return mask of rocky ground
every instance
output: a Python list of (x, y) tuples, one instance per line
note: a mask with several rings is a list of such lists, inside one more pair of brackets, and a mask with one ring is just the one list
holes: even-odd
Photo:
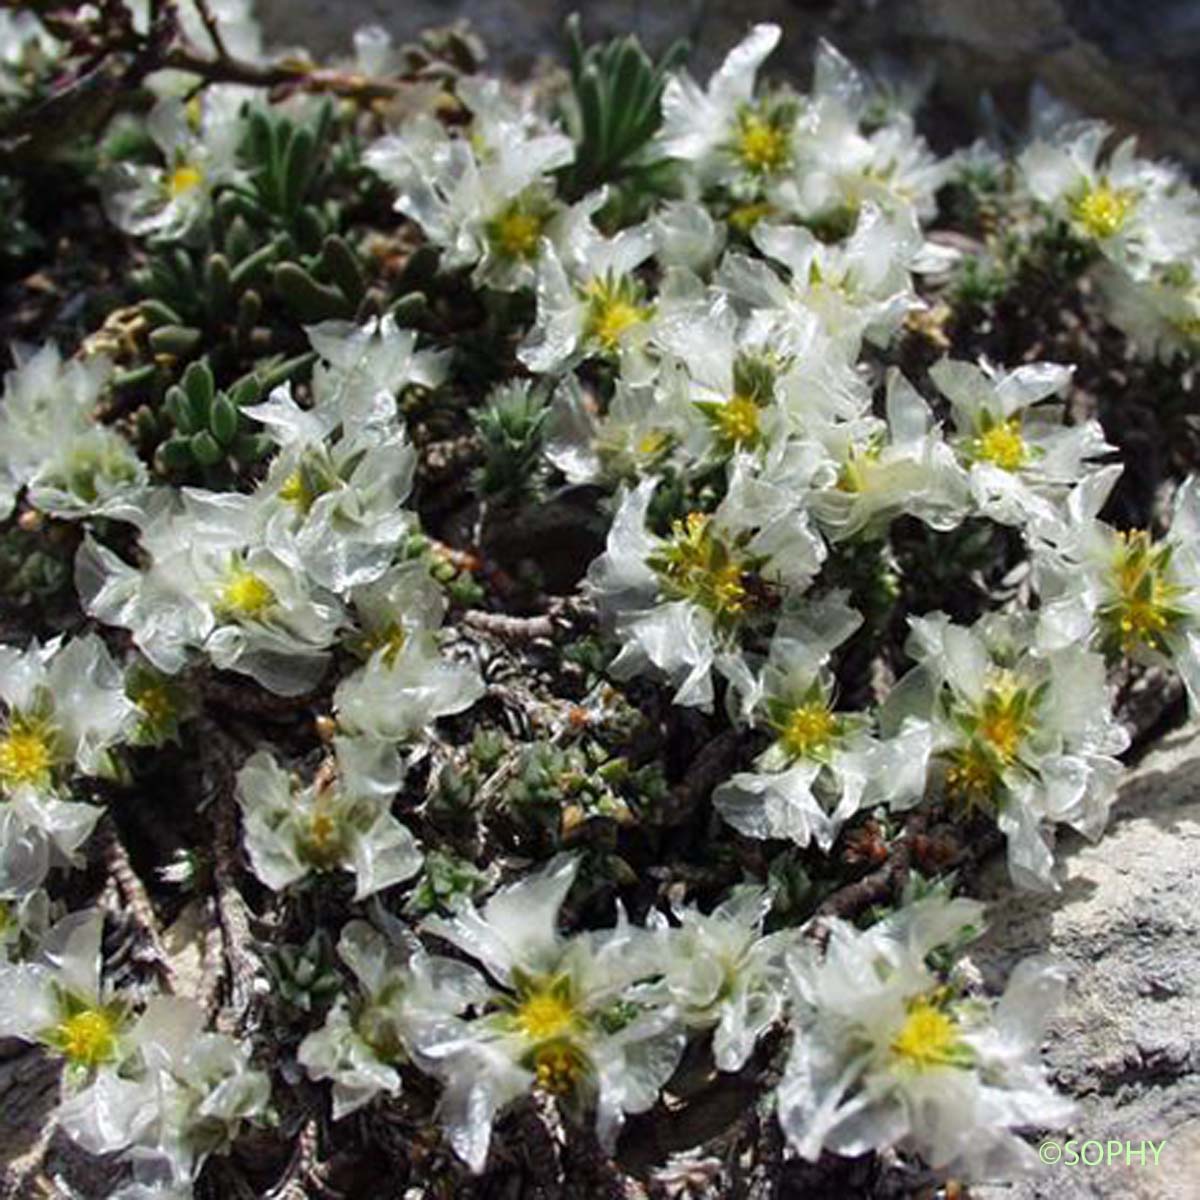
[(1164, 1141), (1157, 1164), (1051, 1165), (1036, 1182), (971, 1190), (978, 1200), (1079, 1200), (1090, 1197), (1136, 1200), (1190, 1200), (1200, 1189), (1200, 874), (1200, 731), (1193, 725), (1169, 735), (1129, 773), (1104, 840), (1094, 847), (1075, 837), (1061, 847), (1066, 876), (1061, 894), (1051, 898), (1011, 892), (1002, 862), (982, 882), (982, 895), (996, 895), (989, 932), (971, 956), (989, 983), (1001, 981), (1018, 958), (1044, 952), (1069, 965), (1072, 973), (1067, 1005), (1052, 1025), (1047, 1051), (1051, 1073), (1063, 1088), (1079, 1098), (1080, 1117), (1068, 1135), (1079, 1140)]
[(826, 36), (857, 61), (893, 60), (913, 75), (932, 74), (948, 140), (958, 144), (981, 119), (1023, 125), (1028, 89), (1034, 81), (1088, 116), (1103, 117), (1140, 135), (1155, 151), (1200, 164), (1200, 6), (1193, 0), (1158, 0), (1148, 7), (1133, 0), (889, 0), (744, 0), (736, 4), (693, 0), (668, 6), (637, 0), (347, 0), (333, 8), (323, 0), (260, 0), (258, 10), (268, 35), (279, 45), (302, 45), (321, 55), (347, 53), (353, 29), (372, 22), (385, 26), (398, 42), (415, 38), (427, 27), (465, 18), (483, 36), (494, 66), (521, 75), (542, 56), (561, 58), (563, 20), (578, 10), (593, 38), (635, 31), (650, 48), (660, 49), (675, 37), (688, 37), (694, 45), (692, 69), (704, 75), (754, 21), (775, 21), (786, 30), (786, 54), (780, 54), (771, 69), (806, 76), (817, 38)]

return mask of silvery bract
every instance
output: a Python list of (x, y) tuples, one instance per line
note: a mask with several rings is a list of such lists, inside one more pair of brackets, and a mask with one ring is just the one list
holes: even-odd
[(112, 362), (101, 356), (64, 362), (56, 346), (50, 342), (34, 352), (16, 349), (17, 369), (6, 373), (3, 400), (0, 404), (0, 518), (11, 513), (21, 489), (26, 488), (30, 505), (56, 517), (77, 518), (92, 515), (122, 516), (134, 507), (147, 486), (147, 470), (126, 439), (113, 429), (96, 421), (94, 409), (112, 373)]
[(267, 886), (280, 891), (314, 872), (347, 871), (354, 875), (356, 901), (415, 875), (423, 860), (412, 833), (390, 813), (394, 790), (379, 794), (377, 781), (387, 765), (378, 762), (386, 747), (361, 748), (340, 740), (334, 769), (321, 771), (313, 782), (301, 788), (265, 750), (254, 753), (238, 774), (237, 795), (243, 814), (245, 846), (256, 874)]
[(976, 901), (929, 899), (915, 903), (864, 931), (834, 919), (824, 957), (811, 942), (789, 951), (794, 1041), (777, 1096), (779, 1120), (793, 1149), (811, 1161), (824, 1150), (853, 1157), (890, 1146), (912, 1149), (935, 1167), (978, 1179), (1007, 1178), (1037, 1165), (1034, 1150), (1013, 1132), (1016, 1128), (1059, 1128), (1074, 1116), (1074, 1107), (1046, 1083), (1037, 1057), (1046, 1021), (1063, 994), (1065, 980), (1060, 969), (1032, 959), (1018, 964), (1001, 999), (993, 1003), (960, 994), (929, 969), (926, 958), (933, 949), (979, 927), (983, 909)]
[(313, 1080), (332, 1080), (334, 1120), (339, 1120), (381, 1094), (399, 1093), (402, 1083), (397, 1067), (410, 1060), (423, 1044), (436, 1042), (467, 1006), (485, 1000), (489, 990), (481, 976), (466, 964), (444, 957), (429, 955), (411, 935), (407, 945), (397, 944), (363, 920), (345, 925), (338, 944), (339, 955), (355, 977), (355, 991), (337, 1000), (322, 1028), (306, 1036), (296, 1056)]
[(486, 1165), (492, 1122), (501, 1110), (536, 1084), (576, 1106), (594, 1110), (597, 1135), (611, 1149), (626, 1113), (641, 1112), (653, 1105), (663, 1084), (675, 1069), (685, 1040), (674, 1009), (661, 1007), (649, 992), (641, 1003), (634, 985), (660, 972), (654, 934), (629, 925), (621, 912), (614, 928), (566, 937), (557, 930), (558, 912), (576, 875), (578, 859), (560, 854), (539, 871), (495, 893), (480, 910), (464, 903), (451, 918), (428, 918), (423, 928), (454, 945), (480, 963), (496, 983), (487, 1010), (421, 1047), (422, 1062), (444, 1082), (440, 1116), (456, 1153), (477, 1173)]

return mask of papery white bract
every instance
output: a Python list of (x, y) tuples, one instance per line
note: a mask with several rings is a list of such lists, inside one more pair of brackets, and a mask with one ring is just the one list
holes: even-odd
[(216, 667), (248, 674), (269, 690), (286, 695), (300, 694), (314, 686), (326, 669), (328, 654), (345, 615), (334, 595), (316, 586), (263, 543), (258, 528), (260, 510), (254, 496), (183, 489), (179, 503), (159, 504), (145, 514), (140, 543), (150, 563), (143, 572), (131, 567), (110, 550), (90, 539), (81, 546), (76, 562), (76, 583), (86, 607), (99, 620), (131, 630), (138, 648), (160, 671), (175, 675), (187, 665), (190, 651), (204, 652)]
[(444, 1082), (440, 1113), (453, 1148), (476, 1173), (486, 1164), (492, 1123), (500, 1111), (536, 1083), (573, 1105), (594, 1110), (597, 1135), (611, 1149), (626, 1113), (643, 1111), (653, 1104), (683, 1051), (684, 1035), (673, 1010), (631, 987), (658, 972), (655, 936), (620, 919), (614, 928), (566, 937), (556, 929), (558, 911), (576, 875), (578, 859), (561, 854), (536, 873), (500, 890), (479, 910), (465, 903), (449, 918), (429, 918), (423, 927), (480, 961), (497, 984), (486, 1012), (421, 1048), (421, 1063)]
[(135, 507), (148, 485), (147, 471), (128, 442), (117, 431), (96, 422), (96, 405), (112, 374), (112, 363), (102, 356), (64, 361), (55, 345), (50, 342), (34, 352), (16, 349), (17, 367), (6, 374), (3, 400), (0, 404), (0, 518), (11, 513), (20, 489), (28, 488), (28, 501), (36, 508), (58, 517), (77, 518), (95, 514), (122, 517)]
[(427, 954), (414, 937), (407, 946), (395, 943), (365, 921), (352, 921), (343, 928), (338, 947), (340, 956), (356, 978), (357, 994), (337, 999), (322, 1028), (306, 1036), (296, 1056), (313, 1080), (332, 1080), (334, 1120), (338, 1120), (366, 1104), (378, 1094), (395, 1094), (401, 1090), (401, 1077), (396, 1068), (409, 1060), (423, 1044), (437, 1042), (468, 1005), (485, 1000), (490, 990), (475, 970), (457, 960)]
[(1042, 830), (1053, 823), (1066, 823), (1093, 840), (1103, 833), (1122, 768), (1115, 757), (1128, 747), (1129, 735), (1112, 715), (1102, 657), (1075, 643), (1050, 651), (1036, 648), (1034, 620), (989, 615), (970, 628), (952, 624), (944, 613), (909, 620), (913, 631), (906, 650), (920, 665), (902, 680), (889, 699), (885, 718), (891, 725), (902, 716), (930, 721), (937, 785), (948, 802), (965, 813), (981, 811), (992, 815), (1007, 838), (1010, 874), (1019, 886), (1040, 890), (1053, 889), (1053, 855)]
[(193, 105), (173, 96), (159, 100), (147, 119), (146, 129), (162, 154), (162, 166), (121, 163), (112, 170), (102, 192), (108, 218), (126, 232), (141, 237), (183, 240), (194, 234), (208, 213), (214, 189), (241, 179), (236, 156), (243, 133), (242, 108), (256, 100), (253, 90), (225, 84), (205, 88)]
[(308, 787), (298, 787), (265, 750), (255, 753), (239, 771), (237, 796), (243, 812), (245, 846), (257, 876), (276, 891), (296, 883), (312, 872), (349, 871), (354, 875), (356, 901), (415, 875), (424, 860), (410, 831), (390, 813), (392, 792), (379, 793), (378, 780), (388, 768), (379, 766), (381, 747), (358, 747), (343, 740), (336, 743), (336, 768), (322, 772)]
[(1029, 959), (1015, 969), (1003, 998), (993, 1004), (956, 994), (927, 965), (929, 951), (970, 931), (978, 933), (983, 909), (976, 901), (930, 898), (910, 905), (864, 931), (833, 919), (824, 957), (812, 944), (798, 944), (787, 959), (792, 983), (794, 1042), (778, 1091), (778, 1118), (793, 1149), (811, 1161), (827, 1150), (850, 1157), (891, 1147), (915, 1150), (933, 1166), (973, 1179), (1010, 1178), (1037, 1163), (1033, 1150), (1012, 1131), (1023, 1127), (1056, 1128), (1073, 1118), (1075, 1106), (1048, 1086), (1036, 1059), (1046, 1020), (1066, 985), (1061, 969)]

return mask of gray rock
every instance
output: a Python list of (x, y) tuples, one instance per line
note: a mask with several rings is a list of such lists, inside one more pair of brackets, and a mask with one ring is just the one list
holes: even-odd
[(1011, 123), (1021, 126), (1029, 87), (1035, 81), (1085, 115), (1100, 116), (1144, 137), (1152, 150), (1200, 164), (1200, 5), (1193, 0), (1158, 0), (1151, 6), (1131, 0), (820, 0), (745, 0), (737, 5), (691, 0), (668, 6), (636, 0), (352, 0), (331, 6), (324, 0), (259, 0), (259, 11), (270, 41), (279, 46), (305, 45), (318, 55), (348, 54), (353, 29), (371, 23), (384, 25), (398, 41), (413, 39), (426, 27), (466, 17), (484, 38), (492, 54), (492, 66), (520, 76), (542, 56), (561, 59), (563, 20), (578, 9), (590, 38), (636, 31), (649, 48), (661, 50), (673, 37), (688, 36), (694, 44), (693, 68), (703, 76), (754, 22), (771, 20), (784, 26), (785, 41), (770, 63), (773, 72), (807, 77), (816, 40), (825, 35), (862, 63), (884, 55), (912, 73), (934, 68), (939, 82), (935, 100), (948, 139), (968, 136), (982, 118), (981, 98), (990, 93)]
[[(1194, 1200), (1200, 1193), (1200, 879), (1200, 731), (1194, 727), (1172, 735), (1132, 770), (1121, 791), (1110, 828), (1098, 845), (1065, 838), (1058, 850), (1065, 867), (1063, 890), (1053, 897), (1012, 894), (1002, 862), (990, 865), (981, 882), (981, 895), (991, 900), (989, 932), (970, 955), (988, 985), (997, 989), (1020, 957), (1045, 952), (1068, 965), (1072, 974), (1066, 1006), (1050, 1026), (1046, 1055), (1051, 1076), (1079, 1100), (1080, 1118), (1066, 1139), (1130, 1142), (1165, 1141), (1156, 1167), (1149, 1151), (1144, 1167), (1139, 1161), (1051, 1166), (1034, 1182), (972, 1190), (982, 1200), (1076, 1200), (1085, 1197)], [(1099, 1151), (1089, 1147), (1084, 1158), (1095, 1159)]]

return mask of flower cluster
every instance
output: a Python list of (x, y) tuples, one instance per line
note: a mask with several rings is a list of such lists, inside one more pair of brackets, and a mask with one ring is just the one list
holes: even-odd
[(1035, 140), (1018, 158), (1022, 180), (1032, 198), (1102, 259), (1096, 278), (1104, 294), (1110, 319), (1144, 355), (1170, 358), (1178, 352), (1194, 353), (1200, 333), (1200, 284), (1194, 267), (1200, 250), (1200, 195), (1178, 168), (1137, 158), (1134, 139), (1128, 138), (1106, 153), (1113, 132), (1104, 122), (1086, 121), (1059, 127), (1050, 138)]
[[(1016, 888), (1056, 889), (1055, 829), (1102, 836), (1132, 738), (1114, 686), (1118, 672), (1175, 674), (1200, 709), (1200, 477), (1174, 480), (1169, 515), (1152, 528), (1117, 529), (1118, 436), (1056, 352), (1007, 339), (1007, 363), (979, 354), (985, 332), (957, 326), (988, 289), (939, 226), (948, 205), (1012, 200), (1011, 269), (1092, 278), (1122, 345), (1167, 363), (1200, 347), (1200, 200), (1179, 169), (1143, 160), (1094, 122), (1033, 139), (1009, 162), (983, 147), (940, 159), (897, 98), (823, 43), (809, 91), (758, 81), (781, 30), (757, 24), (704, 85), (626, 40), (575, 54), (570, 95), (483, 79), (461, 29), (400, 52), (380, 30), (360, 31), (353, 68), (327, 72), (287, 58), (258, 90), (263, 44), (244, 2), (129, 6), (120, 45), (172, 53), (150, 77), (144, 113), (115, 118), (88, 179), (134, 258), (127, 299), (75, 353), (17, 347), (0, 402), (0, 550), (5, 562), (32, 542), (62, 586), (25, 569), (0, 591), (20, 595), (30, 634), (0, 649), (0, 1030), (64, 1061), (58, 1125), (85, 1150), (129, 1164), (125, 1199), (190, 1196), (210, 1156), (296, 1116), (296, 1081), (330, 1099), (333, 1130), (370, 1131), (373, 1111), (412, 1135), (424, 1110), (470, 1173), (497, 1161), (495, 1129), (527, 1105), (613, 1154), (626, 1117), (683, 1100), (694, 1058), (709, 1076), (772, 1076), (772, 1107), (791, 1150), (805, 1159), (897, 1149), (959, 1178), (1006, 1179), (1032, 1164), (1020, 1132), (1068, 1122), (1072, 1107), (1044, 1081), (1037, 1049), (1064, 976), (1040, 959), (1021, 963), (997, 999), (954, 962), (986, 922), (971, 890), (972, 845), (999, 831)], [(153, 987), (110, 952), (100, 906), (61, 914), (57, 875), (102, 848), (105, 868), (155, 956), (157, 889), (206, 892), (229, 968), (207, 995)], [(1, 16), (0, 98), (48, 57), (73, 54), (29, 15)], [(120, 835), (143, 822), (179, 855), (142, 894)]]

